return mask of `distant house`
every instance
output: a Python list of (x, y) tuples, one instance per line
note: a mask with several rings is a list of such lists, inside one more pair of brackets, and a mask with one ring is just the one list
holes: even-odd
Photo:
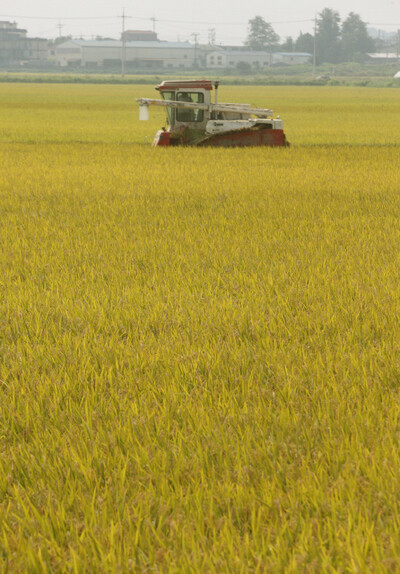
[(28, 59), (31, 61), (43, 62), (48, 60), (49, 56), (48, 51), (49, 53), (49, 43), (47, 39), (39, 38), (27, 38), (27, 45)]
[(18, 28), (16, 22), (0, 21), (0, 65), (19, 65), (31, 61), (46, 61), (48, 57), (48, 40), (41, 38), (27, 38), (27, 30)]
[(206, 56), (206, 67), (209, 69), (221, 69), (236, 68), (241, 63), (245, 63), (249, 65), (253, 68), (262, 68), (270, 66), (272, 61), (272, 54), (265, 52), (234, 50), (226, 50), (221, 48), (210, 52)]
[(0, 64), (17, 64), (28, 58), (27, 46), (27, 42), (26, 38), (27, 34), (27, 30), (18, 28), (16, 22), (0, 21)]
[(97, 67), (113, 69), (121, 65), (122, 60), (124, 57), (127, 69), (166, 69), (170, 68), (177, 69), (193, 68), (196, 51), (195, 46), (187, 42), (143, 41), (96, 40), (92, 41), (84, 40), (70, 40), (55, 47), (56, 64), (61, 67)]
[(276, 65), (282, 64), (287, 65), (298, 65), (310, 63), (312, 59), (312, 54), (305, 52), (277, 52), (273, 54), (273, 63)]
[(381, 53), (368, 53), (367, 55), (370, 61), (373, 62), (379, 63), (386, 62), (396, 62), (400, 61), (400, 55), (399, 53), (389, 52), (385, 52)]
[(238, 49), (234, 50), (227, 50), (223, 48), (219, 48), (209, 52), (206, 56), (206, 67), (212, 69), (224, 69), (235, 68), (242, 63), (248, 65), (254, 70), (266, 68), (272, 65), (279, 64), (293, 65), (298, 64), (302, 64), (310, 62), (312, 55), (308, 53), (300, 53), (296, 52), (290, 53), (281, 52), (251, 51)]

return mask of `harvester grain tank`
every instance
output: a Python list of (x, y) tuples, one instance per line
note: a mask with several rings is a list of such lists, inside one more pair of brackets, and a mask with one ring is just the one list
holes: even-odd
[[(249, 104), (231, 103), (219, 103), (218, 98), (218, 90), (219, 82), (213, 82), (209, 80), (172, 80), (164, 81), (156, 87), (163, 99), (138, 98), (140, 112), (139, 119), (146, 120), (149, 116), (149, 106), (161, 106), (167, 109), (168, 129), (163, 128), (157, 132), (153, 144), (155, 146), (169, 146), (180, 145), (234, 147), (255, 146), (289, 146), (283, 128), (283, 122), (279, 117), (273, 118), (273, 110), (253, 107)], [(214, 103), (211, 102), (211, 93), (214, 87), (215, 91)]]

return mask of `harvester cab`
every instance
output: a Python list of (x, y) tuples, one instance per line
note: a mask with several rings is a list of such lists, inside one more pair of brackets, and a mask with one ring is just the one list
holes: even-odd
[[(138, 99), (140, 107), (140, 119), (148, 119), (148, 107), (152, 105), (167, 107), (167, 114), (168, 130), (158, 130), (153, 143), (154, 146), (193, 145), (233, 147), (268, 145), (277, 146), (288, 145), (283, 130), (283, 120), (272, 118), (272, 110), (260, 108), (254, 108), (249, 104), (218, 103), (218, 81), (213, 83), (209, 80), (178, 80), (176, 81), (164, 81), (156, 87), (161, 96), (161, 100), (142, 98)], [(211, 102), (211, 93), (215, 87), (215, 96), (214, 103)]]
[(204, 131), (209, 119), (209, 109), (211, 102), (212, 83), (209, 81), (200, 81), (195, 82), (191, 81), (183, 81), (177, 82), (165, 81), (156, 87), (164, 101), (174, 101), (184, 103), (201, 104), (202, 110), (198, 107), (167, 107), (168, 123), (172, 131), (181, 130), (181, 127), (185, 127), (189, 125), (193, 128)]

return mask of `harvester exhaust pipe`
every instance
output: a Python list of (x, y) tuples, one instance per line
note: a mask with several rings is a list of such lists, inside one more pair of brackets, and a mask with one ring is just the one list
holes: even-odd
[(218, 102), (218, 89), (220, 82), (218, 81), (214, 81), (215, 95), (215, 104), (219, 103)]

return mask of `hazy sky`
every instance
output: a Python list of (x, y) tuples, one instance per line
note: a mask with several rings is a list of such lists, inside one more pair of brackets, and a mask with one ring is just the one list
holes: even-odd
[(241, 44), (247, 36), (247, 21), (256, 15), (260, 15), (273, 26), (282, 39), (289, 35), (296, 37), (300, 31), (305, 32), (312, 32), (314, 15), (326, 7), (336, 9), (343, 20), (352, 11), (358, 13), (369, 25), (388, 31), (400, 29), (400, 0), (335, 0), (331, 2), (322, 0), (281, 0), (273, 2), (262, 0), (149, 0), (142, 2), (131, 0), (120, 0), (120, 3), (108, 0), (2, 0), (0, 10), (0, 20), (16, 20), (20, 27), (27, 28), (29, 36), (38, 36), (51, 38), (58, 37), (61, 28), (62, 35), (82, 36), (89, 39), (98, 34), (118, 38), (122, 28), (122, 12), (125, 7), (126, 17), (125, 29), (153, 29), (153, 23), (149, 18), (156, 17), (155, 28), (161, 40), (193, 40), (192, 33), (199, 33), (198, 42), (207, 43), (210, 30), (214, 27), (217, 44)]

